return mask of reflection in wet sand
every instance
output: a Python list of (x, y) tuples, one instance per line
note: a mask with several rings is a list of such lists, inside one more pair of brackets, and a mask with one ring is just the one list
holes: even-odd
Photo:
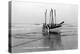
[(50, 50), (56, 50), (63, 49), (63, 47), (61, 43), (61, 38), (60, 33), (55, 34), (53, 33), (46, 34), (48, 33), (42, 35), (46, 37), (45, 39), (44, 37), (44, 43), (43, 41), (44, 47), (47, 46), (48, 46)]
[[(59, 50), (63, 49), (63, 45), (62, 45), (60, 33), (55, 34), (53, 33), (43, 33), (42, 36), (42, 38), (34, 39), (33, 37), (33, 41), (31, 38), (30, 41), (26, 41), (16, 45), (14, 45), (12, 49), (13, 49), (13, 52), (23, 52), (36, 51), (40, 51), (53, 50)], [(26, 38), (26, 40), (27, 40), (27, 39)], [(29, 40), (29, 39), (28, 38), (28, 40)], [(31, 40), (32, 40), (32, 41), (31, 42)]]

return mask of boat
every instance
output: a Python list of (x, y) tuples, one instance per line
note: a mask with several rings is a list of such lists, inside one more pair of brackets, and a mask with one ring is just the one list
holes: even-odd
[[(58, 33), (59, 32), (57, 28), (59, 28), (63, 26), (61, 25), (65, 22), (63, 21), (58, 24), (56, 22), (56, 9), (53, 10), (51, 7), (50, 14), (50, 20), (48, 24), (47, 21), (47, 9), (45, 12), (45, 23), (43, 23), (43, 27), (42, 31), (44, 32), (53, 33)], [(54, 13), (54, 18), (53, 16)], [(53, 13), (53, 11), (54, 11), (54, 12)]]

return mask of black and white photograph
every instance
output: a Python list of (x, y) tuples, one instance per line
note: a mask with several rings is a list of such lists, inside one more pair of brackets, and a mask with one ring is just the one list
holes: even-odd
[(46, 51), (52, 51), (67, 50), (78, 49), (78, 6), (75, 4), (70, 4), (60, 3), (56, 3), (40, 2), (29, 2), (25, 1), (27, 2), (21, 1), (17, 1), (13, 2), (9, 2), (9, 52), (14, 53), (18, 53), (31, 52)]

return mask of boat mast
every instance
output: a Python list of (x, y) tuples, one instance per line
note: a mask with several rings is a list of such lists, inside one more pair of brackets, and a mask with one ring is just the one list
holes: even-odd
[(54, 24), (53, 13), (53, 9), (51, 7), (51, 24)]
[(46, 20), (47, 16), (47, 9), (45, 12), (45, 23), (46, 25), (46, 21), (47, 19)]
[(50, 11), (50, 15), (49, 24), (51, 24), (51, 9)]
[(56, 25), (56, 10), (54, 8), (54, 13), (55, 23)]

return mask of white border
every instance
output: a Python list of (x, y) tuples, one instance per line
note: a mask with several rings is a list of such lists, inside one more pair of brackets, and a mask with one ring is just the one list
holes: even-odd
[[(7, 52), (8, 50), (8, 1), (10, 0), (0, 0), (0, 54), (11, 54)], [(80, 23), (79, 19), (80, 21), (80, 1), (78, 0), (33, 0), (35, 1), (31, 0), (22, 0), (23, 1), (27, 1), (40, 2), (49, 2), (53, 3), (51, 2), (55, 3), (59, 3), (72, 4), (78, 4), (78, 26), (80, 26), (79, 22)], [(54, 51), (47, 51), (39, 52), (25, 53), (17, 53), (20, 54), (80, 54), (80, 49), (76, 50), (68, 50)], [(79, 33), (78, 38), (79, 36), (78, 40), (80, 40), (80, 36), (79, 38), (80, 34), (79, 35), (80, 31), (80, 27), (77, 28), (79, 28), (78, 31), (79, 29), (78, 35)], [(17, 1), (16, 0), (13, 0), (13, 1)], [(21, 0), (17, 0), (18, 1), (19, 1)], [(80, 45), (80, 43), (78, 44), (79, 45)], [(79, 47), (80, 47), (80, 46), (79, 46)]]

